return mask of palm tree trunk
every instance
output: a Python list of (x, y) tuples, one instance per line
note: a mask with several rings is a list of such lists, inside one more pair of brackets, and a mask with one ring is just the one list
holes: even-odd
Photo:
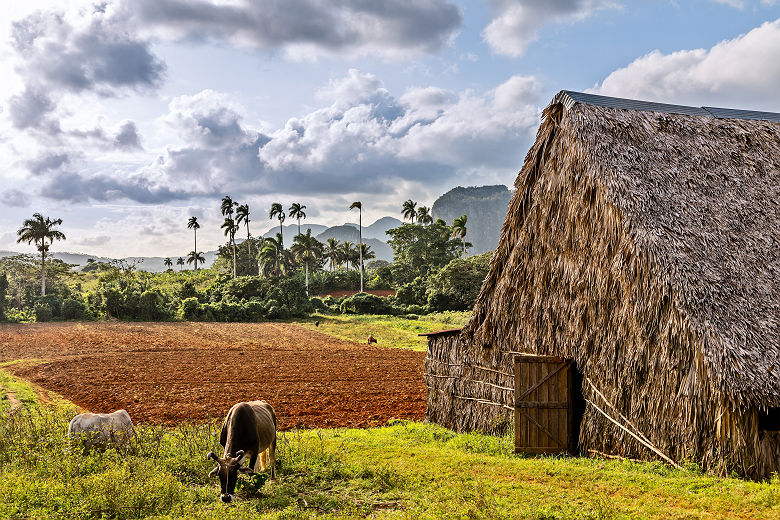
[(362, 293), (364, 289), (363, 282), (363, 249), (362, 244), (363, 246), (362, 237), (362, 205), (359, 209), (359, 238), (360, 242), (359, 246), (360, 260), (360, 292)]
[(236, 251), (235, 238), (234, 234), (231, 234), (231, 238), (233, 255), (233, 277), (235, 280), (236, 276)]
[(300, 223), (300, 218), (299, 216), (297, 220), (298, 222), (298, 232), (299, 236), (301, 234)]
[(41, 252), (42, 256), (41, 275), (41, 295), (45, 297), (45, 288), (46, 290), (45, 283), (45, 251), (43, 248)]
[(194, 270), (198, 271), (197, 264), (197, 229), (194, 229), (194, 234), (195, 238), (194, 240), (195, 250), (194, 248), (195, 253), (194, 266)]
[(306, 290), (307, 298), (309, 295), (309, 274), (308, 263), (305, 263), (305, 280)]

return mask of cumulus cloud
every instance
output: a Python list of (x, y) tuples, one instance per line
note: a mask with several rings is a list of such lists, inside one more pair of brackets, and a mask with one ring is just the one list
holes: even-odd
[(29, 198), (26, 194), (19, 190), (15, 189), (10, 189), (12, 190), (5, 191), (0, 198), (3, 204), (10, 207), (24, 207), (29, 206), (30, 202)]
[(138, 150), (142, 149), (140, 139), (135, 122), (127, 120), (123, 122), (113, 139), (113, 144), (115, 148), (125, 150)]
[(379, 2), (360, 0), (341, 0), (337, 2), (322, 2), (318, 0), (270, 0), (259, 5), (248, 0), (227, 2), (216, 0), (135, 0), (122, 2), (118, 8), (128, 20), (144, 34), (163, 39), (217, 40), (239, 46), (270, 50), (284, 50), (289, 56), (312, 58), (324, 53), (374, 54), (389, 57), (400, 57), (423, 52), (434, 52), (449, 42), (462, 22), (461, 13), (453, 2), (445, 0), (386, 0)]
[(38, 195), (52, 199), (76, 203), (91, 201), (107, 202), (120, 199), (129, 200), (144, 204), (153, 204), (185, 199), (199, 194), (192, 192), (188, 192), (162, 185), (140, 175), (135, 175), (127, 177), (113, 177), (106, 174), (89, 175), (72, 172), (63, 172), (49, 178), (39, 190)]
[(483, 38), (495, 53), (516, 57), (524, 53), (528, 45), (537, 39), (540, 30), (544, 25), (552, 23), (573, 23), (583, 20), (599, 9), (620, 7), (615, 0), (490, 0), (495, 16), (482, 33)]
[(66, 152), (45, 152), (34, 159), (27, 162), (27, 166), (31, 173), (35, 175), (40, 175), (51, 171), (55, 171), (68, 164), (71, 160), (70, 155)]
[(45, 127), (50, 129), (50, 133), (56, 133), (60, 131), (58, 122), (55, 122), (49, 117), (56, 108), (56, 104), (46, 92), (43, 88), (29, 86), (21, 93), (11, 97), (8, 105), (8, 109), (12, 124), (18, 129), (37, 128), (41, 128)]
[(773, 22), (767, 22), (745, 34), (733, 39), (721, 42), (709, 49), (683, 50), (667, 54), (656, 50), (609, 74), (600, 85), (593, 87), (592, 92), (606, 95), (696, 105), (726, 105), (775, 111), (780, 101), (780, 91), (777, 87), (780, 82), (780, 19)]

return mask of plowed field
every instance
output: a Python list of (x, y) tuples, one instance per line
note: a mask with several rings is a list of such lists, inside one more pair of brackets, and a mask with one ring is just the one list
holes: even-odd
[(233, 403), (264, 398), (276, 408), (280, 429), (297, 427), (358, 427), (384, 424), (390, 418), (422, 419), (425, 411), (425, 388), (422, 369), (424, 353), (400, 349), (371, 347), (330, 337), (295, 325), (272, 323), (102, 323), (0, 325), (0, 362), (28, 360), (8, 365), (5, 369), (44, 388), (58, 393), (85, 409), (95, 412), (108, 412), (121, 408), (126, 408), (135, 422), (172, 424), (223, 416)]

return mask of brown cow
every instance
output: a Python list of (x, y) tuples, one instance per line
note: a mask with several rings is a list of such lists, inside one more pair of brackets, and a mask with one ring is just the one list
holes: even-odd
[[(276, 417), (273, 408), (265, 401), (251, 401), (236, 404), (230, 409), (223, 423), (219, 442), (224, 448), (222, 459), (211, 451), (206, 456), (217, 462), (217, 466), (210, 472), (209, 477), (219, 476), (221, 487), (221, 500), (226, 503), (232, 501), (239, 472), (252, 473), (256, 472), (258, 455), (260, 455), (260, 470), (266, 470), (266, 451), (267, 449), (270, 466), (270, 479), (275, 481)], [(243, 467), (242, 463), (249, 456), (249, 467)]]

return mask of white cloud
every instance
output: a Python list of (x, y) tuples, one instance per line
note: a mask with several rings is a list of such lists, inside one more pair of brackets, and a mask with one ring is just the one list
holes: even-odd
[(495, 53), (515, 57), (522, 55), (529, 44), (538, 39), (539, 32), (544, 25), (552, 23), (574, 23), (584, 20), (599, 9), (616, 8), (620, 5), (614, 0), (491, 0), (496, 15), (482, 33), (483, 38)]
[(780, 19), (762, 25), (739, 37), (721, 42), (709, 49), (682, 50), (668, 54), (664, 54), (656, 50), (613, 72), (592, 89), (593, 93), (639, 99), (697, 105), (729, 105), (740, 108), (751, 108), (777, 111), (780, 96)]

